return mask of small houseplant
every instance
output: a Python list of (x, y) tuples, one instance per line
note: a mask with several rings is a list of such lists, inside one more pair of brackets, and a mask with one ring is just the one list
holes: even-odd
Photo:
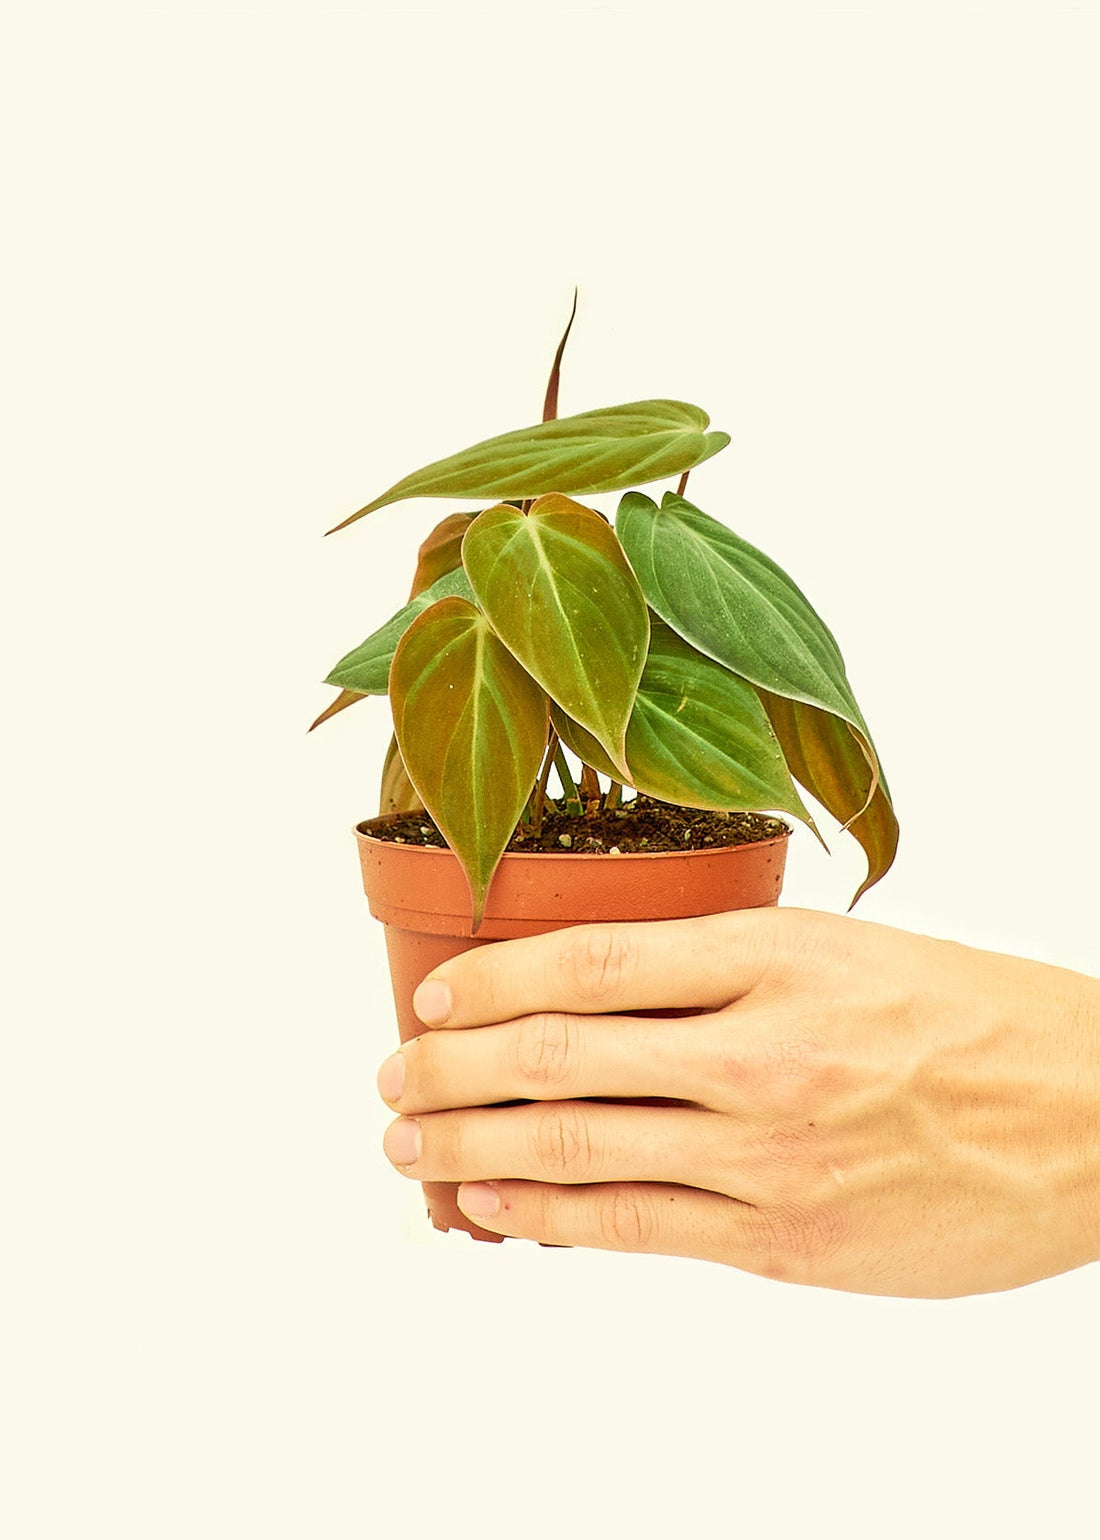
[[(789, 814), (816, 830), (795, 782), (817, 799), (862, 844), (869, 870), (853, 901), (884, 875), (895, 856), (898, 828), (879, 760), (833, 636), (791, 579), (768, 558), (685, 497), (687, 475), (730, 442), (695, 405), (655, 399), (557, 418), (558, 383), (571, 316), (551, 370), (541, 424), (494, 438), (412, 473), (344, 520), (336, 530), (408, 497), (472, 499), (489, 504), (475, 513), (449, 513), (423, 543), (409, 601), (337, 664), (325, 680), (341, 692), (313, 726), (369, 695), (389, 694), (396, 728), (382, 776), (381, 815), (357, 828), (371, 910), (384, 921), (402, 1039), (421, 1030), (411, 1010), (412, 989), (435, 965), (471, 945), (581, 921), (669, 917), (777, 902), (788, 826), (768, 815)], [(459, 1213), (450, 1189), (426, 1186), (433, 1222), (495, 1240)], [(623, 492), (613, 522), (577, 499)], [(658, 502), (636, 488), (679, 477)], [(558, 776), (560, 797), (550, 796), (550, 770)]]

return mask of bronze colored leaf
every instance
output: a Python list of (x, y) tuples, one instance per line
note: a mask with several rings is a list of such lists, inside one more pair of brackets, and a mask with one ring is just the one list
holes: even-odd
[(544, 693), (494, 633), (484, 615), (473, 605), (460, 598), (446, 598), (419, 615), (407, 629), (396, 650), (390, 674), (390, 692), (397, 742), (411, 782), (463, 867), (471, 889), (474, 931), (479, 927), (491, 879), (532, 792), (547, 744), (548, 703)]
[(344, 689), (340, 694), (311, 724), (308, 730), (311, 731), (319, 725), (356, 702), (368, 697), (363, 693)]
[(423, 803), (409, 777), (400, 753), (396, 736), (392, 736), (385, 760), (381, 782), (379, 804), (379, 815), (414, 812), (423, 810)]
[(649, 634), (648, 613), (642, 593), (612, 529), (598, 514), (557, 493), (538, 498), (527, 515), (504, 504), (484, 511), (469, 528), (463, 544), (463, 561), (477, 600), (497, 635), (528, 672), (569, 716), (597, 738), (612, 761), (625, 773), (625, 734), (645, 660)]
[(458, 512), (447, 516), (437, 524), (419, 548), (418, 562), (409, 598), (414, 600), (441, 578), (461, 566), (461, 546), (466, 530), (476, 515)]
[[(447, 516), (437, 524), (420, 546), (417, 566), (410, 592), (410, 602), (424, 593), (437, 581), (460, 567), (462, 538), (475, 515), (460, 512)], [(415, 812), (423, 809), (423, 803), (408, 777), (395, 736), (391, 736), (381, 779), (379, 814)], [(340, 703), (351, 704), (353, 700), (365, 698), (346, 691), (325, 715), (342, 708)]]
[(891, 868), (897, 851), (899, 828), (885, 780), (872, 766), (851, 724), (812, 705), (758, 690), (794, 778), (831, 813), (861, 844), (868, 860), (868, 874), (852, 900), (850, 907)]

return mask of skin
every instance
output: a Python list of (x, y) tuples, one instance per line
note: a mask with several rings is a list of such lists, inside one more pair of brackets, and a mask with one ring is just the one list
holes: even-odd
[(762, 909), (688, 920), (580, 927), (479, 948), (442, 965), (417, 991), (416, 1010), (431, 1028), (386, 1062), (378, 1080), (384, 1098), (402, 1117), (386, 1131), (386, 1154), (409, 1178), (461, 1182), (460, 1206), (488, 1230), (549, 1243), (700, 1257), (780, 1280), (870, 1294), (944, 1298), (1012, 1288), (1100, 1260), (1100, 981), (1062, 969), (838, 916), (792, 909)]

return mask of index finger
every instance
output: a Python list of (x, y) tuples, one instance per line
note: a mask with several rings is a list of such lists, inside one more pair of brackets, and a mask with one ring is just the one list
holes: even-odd
[(430, 1027), (471, 1027), (506, 1021), (538, 1012), (607, 1013), (667, 1008), (697, 1011), (715, 1010), (749, 993), (768, 968), (775, 948), (777, 910), (768, 908), (686, 919), (574, 926), (532, 937), (491, 943), (454, 958), (432, 971), (416, 990), (413, 1003), (418, 1018)]

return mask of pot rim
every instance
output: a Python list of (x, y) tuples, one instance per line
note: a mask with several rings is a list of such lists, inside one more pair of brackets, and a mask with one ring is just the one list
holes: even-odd
[[(548, 859), (566, 859), (570, 861), (647, 860), (667, 859), (680, 860), (692, 857), (712, 857), (719, 852), (779, 845), (791, 837), (794, 828), (776, 814), (766, 814), (784, 825), (785, 832), (763, 840), (743, 841), (731, 844), (690, 847), (680, 850), (618, 852), (617, 856), (608, 852), (575, 852), (563, 848), (559, 851), (504, 852), (501, 861), (544, 861)], [(391, 813), (364, 820), (355, 825), (352, 832), (358, 838), (366, 839), (376, 846), (396, 848), (403, 852), (416, 852), (422, 855), (447, 856), (458, 859), (450, 846), (428, 846), (405, 843), (395, 847), (395, 842), (376, 838), (368, 826), (409, 816), (404, 813)]]

